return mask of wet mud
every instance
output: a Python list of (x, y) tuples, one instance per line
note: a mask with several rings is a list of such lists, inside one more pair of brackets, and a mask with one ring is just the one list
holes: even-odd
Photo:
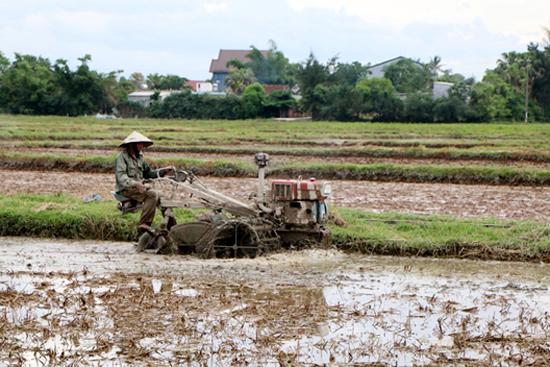
[[(550, 187), (505, 186), (407, 183), (331, 180), (333, 188), (331, 201), (336, 207), (359, 208), (377, 212), (398, 212), (418, 214), (432, 214), (449, 215), (457, 217), (489, 217), (514, 220), (532, 220), (544, 222), (550, 221)], [(114, 187), (114, 174), (69, 173), (50, 171), (17, 171), (0, 169), (0, 174), (3, 180), (3, 194), (10, 195), (21, 193), (34, 193), (41, 194), (66, 193), (81, 197), (87, 196), (97, 192), (106, 200), (111, 200), (111, 192)], [(247, 200), (250, 193), (256, 190), (256, 178), (231, 178), (205, 177), (201, 179), (208, 187), (241, 200)]]
[(84, 365), (119, 366), (179, 365), (202, 366), (248, 365), (256, 366), (331, 365), (416, 366), (547, 366), (550, 362), (550, 265), (349, 255), (333, 250), (311, 250), (275, 254), (257, 259), (202, 260), (188, 256), (159, 256), (135, 253), (130, 243), (40, 240), (23, 238), (0, 238), (0, 365), (57, 366)]

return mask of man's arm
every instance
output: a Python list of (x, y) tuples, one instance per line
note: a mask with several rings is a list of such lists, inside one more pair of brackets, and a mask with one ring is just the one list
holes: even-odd
[(128, 165), (124, 158), (122, 154), (117, 157), (115, 164), (115, 171), (116, 179), (119, 184), (122, 188), (126, 188), (133, 187), (141, 183), (129, 177), (127, 173), (128, 169)]
[(151, 169), (149, 165), (144, 161), (143, 164), (143, 177), (146, 179), (151, 179), (161, 177), (159, 170), (155, 170)]

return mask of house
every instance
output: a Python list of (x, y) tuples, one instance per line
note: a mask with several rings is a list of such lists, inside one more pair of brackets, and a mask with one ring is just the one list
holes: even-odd
[(436, 99), (444, 97), (448, 97), (451, 89), (454, 85), (454, 83), (438, 81), (434, 81), (433, 83), (432, 92), (433, 99)]
[(140, 104), (145, 107), (149, 107), (152, 100), (152, 96), (156, 93), (158, 93), (158, 97), (161, 101), (170, 95), (179, 92), (177, 91), (168, 90), (158, 91), (154, 91), (148, 90), (140, 91), (142, 90), (133, 92), (128, 95), (128, 102), (136, 103)]
[[(399, 56), (392, 59), (387, 60), (383, 62), (373, 65), (368, 68), (369, 73), (367, 77), (369, 78), (380, 77), (385, 77), (385, 68), (391, 65), (407, 58)], [(450, 90), (454, 84), (452, 83), (436, 81), (433, 81), (432, 86), (432, 98), (435, 99), (444, 97), (448, 97)], [(397, 95), (401, 100), (405, 100), (407, 98), (407, 94), (403, 93), (397, 93)], [(420, 68), (424, 68), (423, 64), (417, 61), (411, 59), (415, 65), (416, 65)]]
[(213, 90), (213, 85), (211, 82), (194, 80), (187, 80), (186, 83), (191, 89), (194, 93), (202, 94), (203, 93), (211, 93)]
[[(384, 77), (385, 73), (384, 69), (388, 66), (398, 62), (402, 60), (409, 59), (402, 56), (398, 56), (398, 57), (393, 58), (374, 65), (368, 67), (368, 71), (369, 71), (368, 77)], [(423, 64), (417, 61), (411, 60), (421, 68), (423, 68)]]
[[(227, 67), (227, 63), (232, 60), (237, 60), (243, 63), (249, 62), (248, 54), (252, 51), (250, 50), (234, 50), (220, 49), (219, 54), (217, 59), (212, 59), (209, 71), (212, 75), (213, 92), (225, 92), (225, 79), (231, 70)], [(264, 56), (267, 56), (267, 51), (261, 51)]]

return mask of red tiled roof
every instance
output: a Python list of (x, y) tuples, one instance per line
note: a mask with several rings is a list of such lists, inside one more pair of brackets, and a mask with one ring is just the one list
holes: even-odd
[[(212, 59), (209, 71), (212, 73), (217, 72), (229, 72), (229, 69), (227, 67), (227, 62), (234, 59), (238, 60), (245, 63), (251, 60), (246, 56), (253, 50), (232, 50), (220, 49), (219, 54), (217, 59)], [(266, 56), (268, 51), (261, 51), (264, 56)]]
[(266, 94), (269, 94), (273, 92), (273, 91), (282, 90), (288, 90), (289, 88), (289, 86), (288, 85), (276, 84), (263, 84), (263, 87)]
[(201, 82), (197, 80), (196, 80), (187, 80), (186, 83), (193, 91), (197, 91), (198, 82), (199, 83)]

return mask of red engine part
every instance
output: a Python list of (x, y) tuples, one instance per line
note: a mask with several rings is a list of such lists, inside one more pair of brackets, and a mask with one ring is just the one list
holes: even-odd
[(307, 181), (299, 180), (276, 180), (272, 181), (272, 193), (274, 201), (312, 200), (310, 201), (319, 200), (323, 200), (323, 197), (321, 193), (321, 185), (313, 177)]

